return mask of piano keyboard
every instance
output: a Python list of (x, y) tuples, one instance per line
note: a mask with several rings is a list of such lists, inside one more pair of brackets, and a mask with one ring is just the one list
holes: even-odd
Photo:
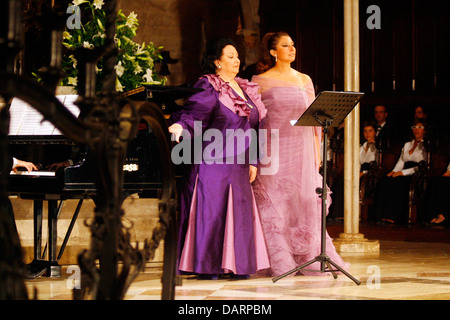
[(30, 171), (32, 172), (17, 170), (19, 171), (12, 171), (11, 170), (10, 175), (15, 175), (32, 176), (55, 176), (55, 171)]

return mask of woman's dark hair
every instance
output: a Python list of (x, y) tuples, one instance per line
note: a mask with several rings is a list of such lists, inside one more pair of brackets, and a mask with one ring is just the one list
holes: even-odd
[(216, 74), (216, 66), (214, 61), (220, 59), (223, 53), (223, 49), (228, 45), (230, 45), (236, 48), (236, 44), (232, 39), (228, 38), (218, 38), (207, 43), (206, 50), (201, 63), (202, 73), (205, 74)]
[(376, 121), (365, 121), (363, 124), (362, 129), (365, 129), (363, 128), (370, 126), (371, 128), (372, 126), (375, 131), (376, 133), (377, 129), (377, 126), (375, 122)]
[(412, 126), (417, 126), (415, 125), (422, 124), (424, 127), (425, 130), (427, 128), (427, 124), (425, 119), (421, 118), (417, 118), (419, 119), (415, 119), (412, 124)]
[(276, 32), (270, 32), (265, 34), (261, 42), (260, 53), (261, 59), (257, 65), (257, 72), (258, 74), (262, 73), (266, 71), (274, 66), (276, 62), (274, 57), (270, 54), (270, 50), (276, 50), (276, 46), (282, 36), (289, 36), (288, 32), (282, 31)]

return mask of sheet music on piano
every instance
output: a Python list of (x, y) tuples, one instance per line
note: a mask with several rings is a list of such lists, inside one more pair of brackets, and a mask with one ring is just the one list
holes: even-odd
[[(42, 115), (37, 110), (33, 108), (27, 103), (17, 98), (14, 98), (10, 107), (10, 121), (9, 134), (10, 136), (33, 135), (63, 135), (53, 124), (48, 121), (45, 121)], [(78, 117), (80, 110), (74, 103), (78, 96), (76, 95), (57, 95), (56, 97), (65, 105), (68, 110)]]

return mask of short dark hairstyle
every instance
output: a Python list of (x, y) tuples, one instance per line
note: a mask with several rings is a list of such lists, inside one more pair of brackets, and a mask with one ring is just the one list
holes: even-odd
[(206, 50), (201, 63), (202, 73), (205, 74), (216, 74), (216, 66), (214, 61), (220, 59), (223, 53), (223, 49), (228, 45), (231, 45), (236, 48), (236, 43), (232, 39), (228, 38), (219, 38), (208, 42), (206, 46)]
[(387, 106), (384, 104), (376, 104), (373, 109), (375, 110), (376, 107), (383, 107), (386, 113), (387, 112), (389, 111)]
[(422, 124), (426, 130), (427, 126), (427, 123), (425, 119), (421, 118), (418, 118), (414, 120), (412, 124), (412, 126), (416, 126), (418, 124)]
[(375, 122), (376, 121), (365, 121), (363, 124), (362, 129), (365, 129), (363, 128), (370, 126), (371, 128), (372, 126), (374, 130), (377, 131), (377, 126)]

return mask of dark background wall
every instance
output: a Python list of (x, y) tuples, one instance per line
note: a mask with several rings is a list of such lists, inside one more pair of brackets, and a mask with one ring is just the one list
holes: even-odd
[[(361, 104), (361, 121), (371, 119), (374, 105), (383, 104), (389, 107), (389, 118), (408, 133), (414, 106), (421, 105), (428, 108), (429, 121), (436, 125), (439, 137), (448, 140), (448, 126), (450, 119), (450, 0), (360, 0), (360, 91), (367, 93)], [(164, 47), (178, 63), (170, 65), (169, 85), (193, 84), (200, 74), (200, 59), (206, 40), (220, 36), (233, 37), (237, 42), (241, 57), (245, 57), (245, 47), (238, 31), (243, 21), (242, 2), (247, 1), (258, 4), (256, 0), (118, 0), (118, 6), (126, 15), (133, 11), (138, 14), (139, 26), (136, 41), (153, 42)], [(260, 36), (269, 31), (282, 30), (289, 32), (296, 44), (298, 56), (292, 67), (311, 76), (317, 92), (324, 90), (343, 90), (344, 83), (343, 28), (343, 0), (259, 0)], [(47, 56), (46, 51), (48, 41), (45, 34), (40, 34), (38, 29), (29, 28), (27, 39), (30, 45), (25, 53), (27, 71), (37, 67)], [(380, 7), (381, 29), (369, 29), (365, 24), (371, 13), (365, 12), (371, 4)], [(39, 13), (53, 1), (47, 0), (25, 0), (27, 11)], [(65, 7), (69, 0), (54, 0), (54, 4)]]
[[(372, 118), (374, 105), (385, 104), (389, 109), (389, 118), (404, 130), (406, 138), (413, 115), (413, 109), (419, 105), (428, 107), (428, 120), (436, 126), (437, 133), (443, 140), (448, 140), (448, 125), (450, 121), (450, 35), (450, 2), (442, 0), (360, 0), (360, 91), (367, 93), (361, 104), (361, 121)], [(344, 61), (343, 52), (343, 1), (326, 0), (314, 1), (279, 1), (261, 0), (261, 33), (277, 30), (284, 30), (290, 33), (298, 49), (298, 59), (294, 64), (297, 69), (311, 76), (317, 92), (324, 90), (343, 90)], [(370, 5), (376, 5), (380, 8), (381, 29), (369, 29), (365, 23), (372, 13), (365, 12)]]

